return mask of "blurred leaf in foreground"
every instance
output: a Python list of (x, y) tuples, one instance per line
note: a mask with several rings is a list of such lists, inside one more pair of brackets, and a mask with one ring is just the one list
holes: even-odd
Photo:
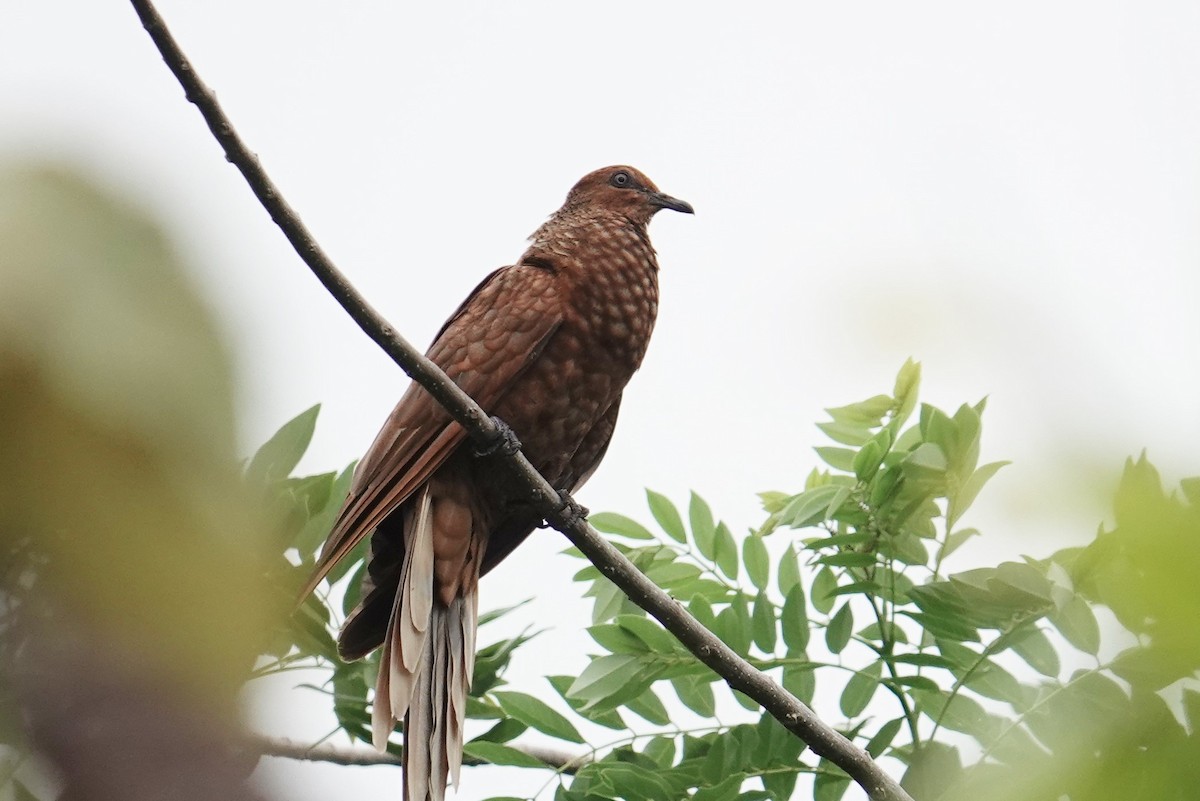
[(0, 515), (0, 593), (6, 614), (1, 622), (0, 663), (28, 726), (31, 743), (59, 769), (68, 796), (93, 798), (250, 798), (241, 779), (250, 766), (229, 757), (237, 714), (235, 695), (260, 647), (269, 606), (261, 593), (261, 529), (244, 501), (236, 469), (229, 363), (211, 320), (189, 285), (161, 233), (147, 219), (69, 173), (51, 170), (13, 169), (0, 172)]

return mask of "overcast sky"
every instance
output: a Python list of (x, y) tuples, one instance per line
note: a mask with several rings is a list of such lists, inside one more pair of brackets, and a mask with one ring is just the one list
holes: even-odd
[[(754, 492), (796, 489), (813, 464), (821, 409), (889, 390), (894, 373), (909, 355), (924, 363), (924, 399), (947, 408), (988, 395), (983, 459), (1013, 459), (971, 514), (989, 536), (962, 551), (963, 566), (1049, 551), (1092, 534), (1122, 458), (1145, 447), (1170, 478), (1199, 473), (1200, 319), (1200, 5), (1190, 2), (633, 3), (160, 0), (159, 9), (252, 148), (338, 264), (406, 336), (422, 347), (481, 276), (521, 254), (525, 240), (585, 171), (627, 162), (697, 208), (695, 218), (662, 213), (650, 228), (662, 265), (662, 311), (648, 358), (627, 392), (614, 445), (580, 501), (645, 518), (642, 487), (651, 486), (682, 501), (696, 488), (737, 531), (761, 521)], [(247, 451), (307, 405), (325, 405), (305, 470), (337, 469), (361, 454), (407, 381), (322, 291), (228, 165), (123, 0), (4, 0), (0, 6), (0, 158), (65, 159), (163, 218), (228, 332), (241, 377), (243, 442)], [(512, 625), (551, 625), (512, 676), (520, 688), (544, 694), (536, 676), (581, 667), (586, 613), (557, 534), (541, 533), (483, 584), (484, 608), (538, 593), (539, 603)], [(363, 786), (399, 797), (395, 771), (305, 767), (278, 762), (269, 775), (294, 800), (352, 797)], [(276, 726), (298, 738), (321, 736), (329, 726), (277, 692)], [(525, 774), (484, 781), (468, 770), (464, 800), (540, 786)]]

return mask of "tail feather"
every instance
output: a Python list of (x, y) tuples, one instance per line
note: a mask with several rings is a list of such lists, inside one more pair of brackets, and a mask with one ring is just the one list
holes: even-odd
[[(383, 645), (372, 713), (372, 734), (375, 747), (384, 751), (395, 722), (405, 716), (416, 689), (420, 660), (425, 648), (433, 597), (432, 506), (431, 494), (427, 485), (417, 494), (412, 505), (405, 513), (405, 557), (398, 591), (393, 604)], [(423, 620), (418, 614), (423, 610)]]
[(443, 801), (445, 788), (449, 782), (458, 787), (461, 766), (466, 700), (470, 679), (467, 668), (465, 631), (474, 631), (476, 602), (473, 591), (470, 596), (457, 598), (449, 607), (435, 606), (431, 614), (429, 646), (423, 654), (412, 703), (405, 719), (405, 741), (404, 764), (406, 801)]
[(449, 621), (450, 665), (450, 694), (449, 715), (450, 723), (447, 736), (450, 780), (457, 790), (459, 785), (467, 699), (473, 676), (475, 653), (475, 638), (478, 616), (478, 594), (473, 590), (465, 597), (458, 599), (452, 609), (453, 619)]
[(419, 491), (405, 517), (405, 558), (382, 649), (372, 717), (372, 733), (375, 746), (384, 751), (396, 720), (405, 720), (404, 801), (443, 801), (448, 781), (457, 787), (461, 768), (467, 695), (474, 667), (478, 601), (474, 588), (445, 607), (434, 600), (433, 515), (429, 488)]

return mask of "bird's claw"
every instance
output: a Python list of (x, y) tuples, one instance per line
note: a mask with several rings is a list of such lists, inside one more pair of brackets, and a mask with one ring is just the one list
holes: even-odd
[(475, 446), (474, 452), (477, 457), (489, 457), (499, 455), (512, 456), (521, 450), (522, 444), (511, 427), (498, 417), (492, 415), (490, 419), (495, 427), (495, 432), (491, 441), (485, 444)]
[(570, 528), (581, 522), (585, 521), (590, 513), (588, 509), (575, 501), (568, 491), (559, 489), (558, 494), (562, 502), (552, 519), (544, 521), (546, 527), (554, 527), (555, 523), (561, 524), (564, 528)]

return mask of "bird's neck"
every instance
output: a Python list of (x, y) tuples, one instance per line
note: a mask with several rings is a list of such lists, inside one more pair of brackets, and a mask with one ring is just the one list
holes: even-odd
[(650, 242), (645, 224), (635, 222), (621, 215), (610, 213), (583, 212), (564, 208), (550, 218), (530, 237), (531, 243), (521, 258), (520, 263), (541, 264), (559, 270), (588, 272), (589, 265), (604, 263), (619, 264), (623, 262), (636, 269), (658, 271), (656, 255)]

